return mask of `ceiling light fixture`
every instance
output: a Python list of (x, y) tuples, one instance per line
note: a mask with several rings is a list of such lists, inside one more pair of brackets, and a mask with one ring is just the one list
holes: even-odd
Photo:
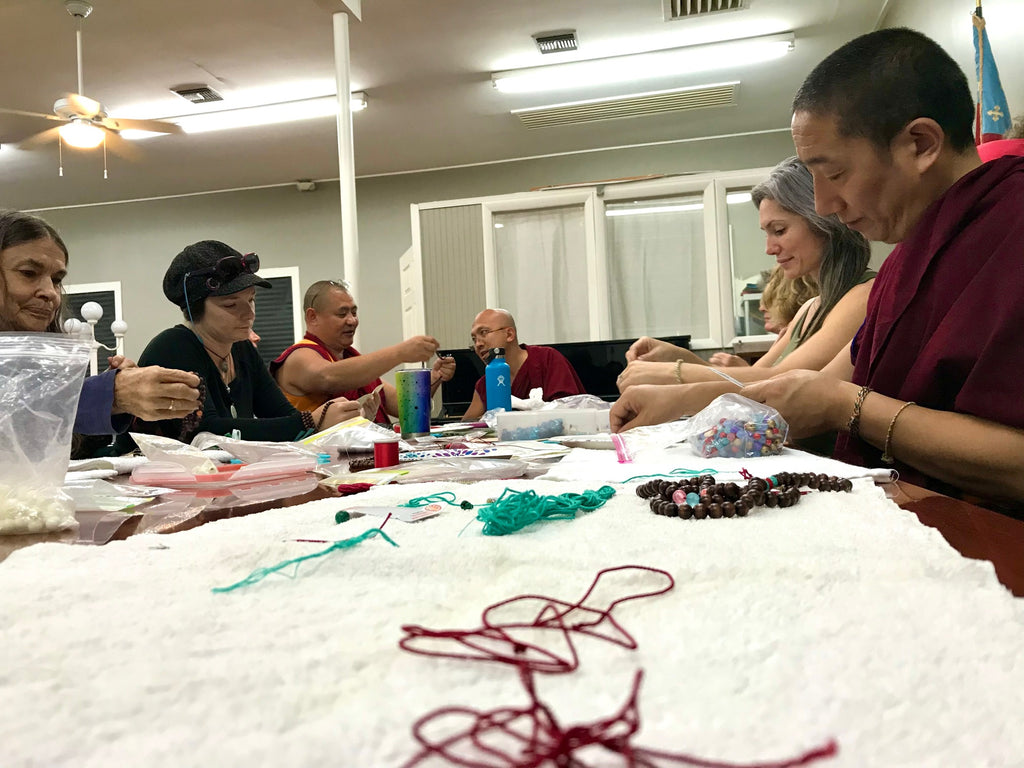
[[(187, 133), (197, 133), (282, 123), (333, 116), (337, 114), (337, 97), (333, 95), (235, 109), (199, 113), (174, 117), (164, 118), (178, 124)], [(350, 108), (352, 112), (364, 111), (369, 105), (365, 92), (351, 93)], [(137, 140), (163, 135), (144, 131), (126, 131), (120, 132), (123, 138)]]
[(62, 140), (70, 146), (83, 149), (91, 149), (100, 145), (104, 139), (104, 131), (86, 119), (77, 118), (61, 126), (58, 131)]
[(744, 66), (778, 59), (793, 50), (795, 37), (792, 33), (735, 40), (641, 53), (502, 72), (492, 74), (492, 83), (497, 90), (508, 93), (539, 92), (642, 80)]

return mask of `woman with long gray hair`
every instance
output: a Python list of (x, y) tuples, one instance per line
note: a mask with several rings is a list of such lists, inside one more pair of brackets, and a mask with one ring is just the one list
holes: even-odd
[[(766, 234), (766, 253), (773, 257), (787, 278), (815, 277), (821, 294), (804, 304), (784, 333), (761, 359), (749, 368), (729, 367), (730, 375), (742, 382), (758, 381), (792, 369), (820, 370), (850, 343), (864, 319), (868, 295), (876, 273), (868, 269), (870, 246), (862, 235), (846, 227), (836, 216), (822, 217), (815, 212), (812, 175), (799, 159), (793, 156), (776, 165), (767, 179), (752, 190), (752, 199), (759, 212), (760, 227)], [(619, 378), (620, 392), (634, 385), (669, 384), (693, 384), (675, 388), (670, 399), (666, 393), (658, 393), (659, 400), (666, 400), (666, 419), (694, 413), (720, 394), (737, 389), (720, 378), (707, 363), (688, 350), (645, 336), (634, 343), (627, 353), (628, 365)]]

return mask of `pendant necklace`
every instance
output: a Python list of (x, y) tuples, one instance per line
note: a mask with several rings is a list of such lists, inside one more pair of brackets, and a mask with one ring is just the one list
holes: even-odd
[(228, 374), (229, 368), (229, 359), (231, 354), (231, 350), (225, 355), (220, 355), (216, 352), (204, 344), (204, 348), (219, 361), (217, 365), (223, 376)]

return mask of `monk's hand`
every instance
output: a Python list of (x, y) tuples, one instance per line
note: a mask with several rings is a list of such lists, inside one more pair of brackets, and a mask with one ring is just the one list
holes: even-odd
[(425, 362), (431, 358), (439, 347), (439, 343), (434, 337), (423, 335), (417, 335), (405, 340), (398, 345), (399, 353), (402, 361), (408, 363)]
[(664, 385), (677, 383), (675, 377), (675, 367), (673, 363), (651, 362), (640, 360), (636, 360), (629, 363), (617, 379), (617, 385), (620, 392), (624, 392), (630, 386), (649, 384), (659, 384)]
[(846, 425), (852, 413), (859, 386), (813, 371), (796, 370), (783, 373), (764, 381), (746, 385), (740, 392), (742, 396), (768, 405), (776, 409), (786, 421), (789, 427), (789, 437), (797, 439), (840, 429)]
[(439, 381), (450, 381), (454, 375), (456, 368), (456, 362), (454, 357), (443, 357), (436, 360), (432, 367), (432, 383)]
[(154, 366), (120, 368), (114, 383), (114, 400), (112, 412), (116, 414), (128, 413), (147, 421), (179, 419), (195, 411), (203, 405), (199, 400), (199, 377), (194, 373)]
[(683, 354), (680, 348), (668, 342), (645, 336), (636, 340), (626, 352), (625, 356), (628, 363), (636, 360), (666, 362), (673, 362)]
[(640, 426), (663, 423), (677, 419), (686, 413), (687, 409), (682, 394), (686, 387), (674, 386), (640, 385), (631, 387), (613, 404), (609, 417), (612, 432), (622, 432)]

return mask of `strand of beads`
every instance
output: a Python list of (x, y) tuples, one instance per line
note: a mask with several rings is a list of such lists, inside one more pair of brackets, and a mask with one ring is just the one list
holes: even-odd
[(743, 488), (736, 483), (717, 483), (712, 475), (706, 475), (677, 482), (665, 480), (654, 480), (636, 487), (636, 493), (640, 498), (649, 499), (651, 509), (655, 514), (686, 519), (697, 519), (745, 516), (757, 506), (788, 507), (798, 503), (801, 497), (801, 486), (821, 491), (852, 491), (852, 481), (834, 476), (783, 472), (764, 479), (751, 477)]

